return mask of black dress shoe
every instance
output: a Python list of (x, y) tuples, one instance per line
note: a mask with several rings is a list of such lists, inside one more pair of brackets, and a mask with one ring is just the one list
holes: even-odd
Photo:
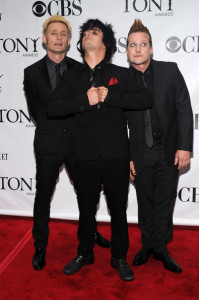
[(133, 271), (127, 263), (125, 258), (119, 259), (114, 259), (112, 256), (111, 261), (111, 265), (112, 267), (117, 269), (118, 271), (118, 273), (121, 279), (125, 281), (132, 281), (134, 279), (134, 275)]
[(181, 267), (180, 267), (174, 259), (169, 255), (168, 251), (163, 251), (165, 252), (156, 252), (154, 253), (154, 257), (156, 260), (160, 260), (163, 264), (166, 269), (172, 272), (177, 273), (181, 273), (182, 271)]
[(41, 270), (45, 265), (45, 257), (46, 249), (44, 248), (37, 248), (35, 251), (32, 261), (32, 264), (35, 270)]
[(94, 255), (92, 252), (90, 255), (86, 256), (78, 255), (66, 265), (65, 266), (63, 270), (64, 273), (68, 275), (71, 275), (77, 272), (85, 265), (89, 265), (93, 263), (94, 263)]
[(153, 252), (153, 249), (151, 248), (145, 248), (143, 247), (136, 255), (134, 259), (132, 264), (136, 266), (138, 266), (142, 265), (148, 261), (148, 259)]
[(96, 229), (96, 231), (94, 235), (94, 239), (96, 244), (101, 247), (106, 248), (110, 248), (110, 244), (109, 240), (105, 239)]

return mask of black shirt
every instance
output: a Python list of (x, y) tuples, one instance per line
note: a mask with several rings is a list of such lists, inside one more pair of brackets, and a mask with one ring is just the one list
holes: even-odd
[[(89, 86), (92, 87), (98, 87), (103, 86), (102, 78), (102, 74), (104, 67), (106, 64), (105, 60), (103, 60), (93, 68), (90, 68), (90, 67), (85, 60), (84, 65), (87, 70), (91, 85)], [(103, 105), (103, 103), (98, 103), (100, 104), (93, 105), (91, 109), (93, 110), (98, 109), (102, 109)]]
[[(58, 65), (47, 56), (47, 67), (50, 80), (53, 91), (56, 87), (56, 70), (55, 66)], [(60, 75), (62, 76), (65, 71), (67, 70), (67, 65), (65, 57), (59, 64), (61, 65), (60, 70)]]
[[(55, 68), (57, 64), (53, 61), (47, 56), (47, 67), (50, 80), (52, 89), (53, 91), (56, 87), (56, 68)], [(65, 57), (59, 64), (61, 65), (60, 70), (60, 76), (63, 76), (63, 74), (66, 70), (67, 72), (67, 63)], [(70, 130), (68, 124), (68, 118), (66, 118), (64, 122), (64, 132), (70, 133)]]
[[(148, 67), (145, 71), (144, 73), (136, 69), (132, 66), (131, 65), (132, 70), (134, 73), (135, 77), (138, 77), (137, 80), (139, 79), (139, 83), (140, 81), (140, 77), (143, 85), (143, 80), (142, 78), (143, 76), (147, 87), (152, 93), (154, 96), (154, 80), (152, 64), (150, 63)], [(162, 137), (161, 129), (160, 126), (159, 117), (157, 112), (156, 103), (153, 95), (153, 105), (151, 109), (150, 110), (151, 122), (153, 138), (156, 139), (158, 139)]]

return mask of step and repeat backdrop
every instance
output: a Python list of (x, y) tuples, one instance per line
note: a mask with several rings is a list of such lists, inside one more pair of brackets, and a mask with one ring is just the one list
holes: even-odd
[[(79, 26), (89, 18), (98, 18), (105, 22), (111, 23), (116, 34), (117, 42), (117, 51), (113, 59), (113, 63), (128, 67), (126, 52), (126, 42), (128, 31), (135, 18), (140, 18), (149, 29), (152, 35), (155, 60), (176, 61), (185, 79), (190, 93), (194, 116), (194, 150), (192, 156), (190, 168), (183, 171), (180, 176), (174, 213), (174, 224), (189, 225), (199, 225), (199, 99), (199, 1), (195, 0), (82, 0), (44, 0), (40, 1), (32, 0), (0, 0), (0, 215), (32, 216), (36, 185), (35, 178), (36, 169), (33, 142), (35, 127), (28, 114), (27, 106), (23, 88), (23, 72), (24, 68), (40, 59), (45, 55), (45, 51), (42, 47), (42, 24), (50, 15), (59, 14), (65, 17), (70, 21), (73, 31), (71, 45), (68, 55), (77, 60), (82, 61), (76, 47), (79, 35)], [(70, 182), (65, 168), (62, 168), (51, 203), (51, 217), (66, 219), (78, 219), (78, 210), (76, 198), (73, 187)], [(134, 186), (130, 182), (127, 212), (129, 222), (137, 223), (137, 200)], [(102, 192), (97, 214), (97, 220), (102, 221), (110, 221), (105, 199)]]

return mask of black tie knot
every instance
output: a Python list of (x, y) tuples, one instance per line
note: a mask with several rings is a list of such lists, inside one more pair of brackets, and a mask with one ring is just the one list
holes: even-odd
[(147, 78), (150, 73), (151, 72), (147, 70), (146, 72), (141, 75), (144, 87), (147, 88), (147, 85), (146, 78), (146, 76)]

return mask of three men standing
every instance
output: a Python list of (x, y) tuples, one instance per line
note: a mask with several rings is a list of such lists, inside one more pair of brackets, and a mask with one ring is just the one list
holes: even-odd
[[(78, 201), (80, 213), (78, 235), (80, 241), (76, 257), (64, 267), (64, 273), (68, 275), (78, 272), (83, 266), (94, 262), (93, 250), (96, 230), (95, 214), (101, 187), (103, 183), (111, 218), (112, 237), (111, 242), (111, 265), (118, 270), (119, 276), (126, 281), (134, 280), (134, 274), (126, 260), (128, 245), (128, 232), (126, 216), (126, 206), (128, 194), (129, 171), (135, 183), (138, 201), (138, 218), (142, 236), (142, 248), (135, 257), (133, 264), (137, 266), (145, 263), (152, 253), (157, 260), (161, 260), (167, 270), (178, 273), (183, 271), (167, 251), (167, 243), (172, 237), (172, 215), (176, 194), (179, 169), (188, 165), (192, 148), (192, 113), (189, 95), (185, 82), (176, 64), (155, 61), (151, 59), (152, 51), (152, 42), (150, 33), (140, 20), (135, 21), (128, 34), (127, 54), (131, 66), (129, 70), (108, 63), (116, 50), (116, 42), (111, 25), (104, 24), (97, 19), (90, 19), (80, 27), (80, 51), (84, 61), (83, 65), (65, 56), (66, 51), (70, 43), (71, 31), (70, 24), (61, 16), (53, 16), (44, 23), (43, 41), (47, 49), (47, 56), (40, 61), (25, 69), (24, 84), (31, 116), (35, 119), (37, 125), (34, 144), (35, 148), (37, 169), (37, 191), (34, 207), (34, 222), (33, 233), (36, 251), (33, 260), (34, 269), (42, 269), (45, 264), (45, 255), (48, 238), (48, 225), (50, 210), (50, 201), (61, 166), (64, 162), (77, 189)], [(153, 93), (153, 107), (149, 109), (152, 103), (150, 94), (144, 89), (136, 94), (134, 85), (147, 87)], [(130, 134), (130, 171), (126, 113), (127, 111)], [(62, 74), (65, 73), (57, 89)], [(101, 241), (107, 242), (99, 235)]]

